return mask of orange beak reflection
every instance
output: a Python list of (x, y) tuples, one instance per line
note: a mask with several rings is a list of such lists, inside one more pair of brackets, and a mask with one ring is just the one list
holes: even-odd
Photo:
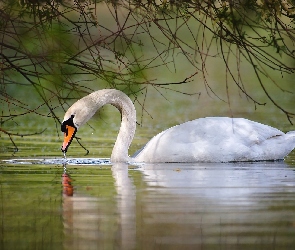
[(73, 196), (73, 190), (74, 192), (73, 188), (74, 189), (71, 183), (72, 181), (70, 177), (67, 173), (64, 173), (62, 176), (62, 182), (63, 190), (63, 194), (66, 196)]
[(71, 143), (75, 135), (77, 129), (74, 127), (69, 125), (65, 125), (64, 138), (64, 139), (61, 149), (63, 152), (67, 152), (67, 150)]

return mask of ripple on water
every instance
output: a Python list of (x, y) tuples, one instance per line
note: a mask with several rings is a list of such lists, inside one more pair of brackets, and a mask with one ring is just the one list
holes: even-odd
[(57, 158), (51, 159), (49, 158), (45, 159), (35, 158), (31, 158), (29, 159), (13, 159), (3, 160), (3, 162), (10, 164), (35, 164), (54, 165), (59, 164), (78, 165), (106, 165), (111, 164), (110, 159), (94, 158), (65, 158), (67, 159), (61, 158)]

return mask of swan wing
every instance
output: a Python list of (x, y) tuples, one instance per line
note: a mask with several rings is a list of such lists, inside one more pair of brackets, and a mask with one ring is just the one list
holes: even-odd
[(255, 122), (243, 118), (209, 117), (194, 120), (172, 127), (160, 133), (151, 139), (145, 146), (135, 157), (136, 161), (149, 162), (218, 162), (262, 160), (277, 159), (281, 158), (281, 154), (289, 153), (294, 147), (294, 135), (292, 142), (282, 149), (276, 148), (276, 144), (281, 143), (285, 140), (286, 134), (275, 128)]

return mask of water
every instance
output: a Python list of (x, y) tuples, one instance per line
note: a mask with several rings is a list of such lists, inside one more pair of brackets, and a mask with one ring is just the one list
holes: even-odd
[[(20, 150), (15, 152), (9, 138), (1, 137), (0, 182), (0, 249), (156, 249), (295, 249), (295, 151), (285, 161), (274, 162), (202, 164), (150, 164), (140, 165), (110, 164), (109, 158), (119, 125), (120, 117), (115, 109), (110, 109), (110, 115), (92, 119), (89, 126), (82, 127), (76, 135), (82, 138), (80, 142), (91, 152), (85, 157), (85, 151), (74, 139), (65, 159), (60, 149), (62, 138), (52, 131), (56, 126), (51, 120), (31, 119), (29, 127), (25, 121), (19, 124), (33, 132), (48, 128), (43, 134), (26, 137), (13, 137), (14, 141)], [(183, 105), (179, 105), (178, 99), (170, 98), (176, 102), (169, 108), (159, 108), (166, 105), (157, 100), (146, 104), (154, 119), (145, 115), (142, 122), (139, 112), (138, 121), (143, 125), (138, 127), (135, 139), (130, 150), (130, 155), (143, 145), (153, 135), (172, 125), (195, 118), (205, 116), (214, 116), (210, 109), (215, 107), (219, 116), (228, 116), (228, 106), (221, 110), (221, 103), (217, 106), (203, 105), (200, 100), (186, 98)], [(231, 108), (242, 109), (240, 113), (234, 112), (235, 117), (244, 117), (274, 126), (284, 131), (295, 130), (284, 115), (274, 111), (272, 107), (263, 110), (247, 112), (246, 106), (238, 103)], [(191, 107), (207, 107), (199, 109), (187, 109)], [(289, 106), (295, 105), (291, 99)]]
[(234, 249), (293, 249), (295, 245), (295, 167), (284, 162), (278, 162), (203, 164), (149, 164), (138, 166), (122, 164), (106, 165), (103, 161), (97, 165), (86, 165), (76, 164), (72, 158), (72, 164), (62, 164), (62, 157), (59, 164), (57, 159), (48, 164), (42, 164), (36, 160), (35, 164), (17, 160), (2, 162), (0, 170), (1, 185), (0, 214), (1, 228), (0, 249), (199, 249), (203, 248)]

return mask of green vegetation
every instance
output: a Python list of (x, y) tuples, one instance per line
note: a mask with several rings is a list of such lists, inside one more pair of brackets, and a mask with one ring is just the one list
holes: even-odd
[[(0, 136), (8, 137), (17, 151), (17, 146), (14, 141), (16, 136), (37, 135), (44, 132), (44, 127), (26, 134), (21, 122), (24, 118), (28, 120), (42, 120), (59, 130), (60, 114), (72, 101), (94, 90), (108, 87), (120, 89), (134, 97), (145, 112), (145, 101), (150, 89), (157, 89), (164, 97), (166, 89), (190, 95), (201, 92), (227, 103), (231, 108), (233, 89), (255, 107), (270, 102), (292, 122), (294, 111), (285, 105), (283, 98), (294, 99), (293, 87), (295, 30), (294, 25), (295, 10), (294, 1), (289, 0), (283, 1), (169, 1), (165, 0), (153, 1), (97, 1), (93, 0), (77, 1), (21, 0), (5, 0), (0, 3), (0, 123)], [(216, 76), (218, 82), (212, 82), (212, 75)], [(253, 81), (247, 79), (251, 74)], [(182, 87), (188, 83), (190, 87)]]

